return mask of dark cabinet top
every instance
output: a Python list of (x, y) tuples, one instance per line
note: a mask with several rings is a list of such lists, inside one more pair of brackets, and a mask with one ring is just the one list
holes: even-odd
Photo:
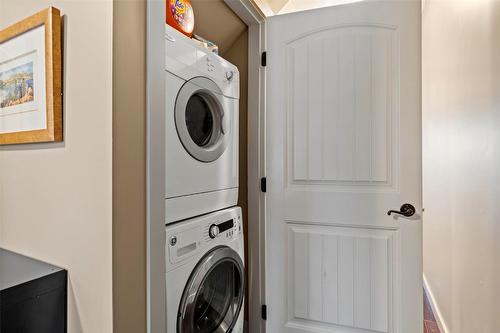
[(60, 268), (10, 251), (8, 251), (0, 248), (0, 292), (9, 288), (49, 275), (64, 270)]

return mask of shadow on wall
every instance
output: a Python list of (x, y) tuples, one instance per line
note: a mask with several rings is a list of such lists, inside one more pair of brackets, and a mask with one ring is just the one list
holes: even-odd
[[(500, 60), (500, 44), (498, 38), (500, 30), (500, 1), (494, 1), (490, 10), (490, 21), (495, 22), (489, 35), (490, 43), (494, 46), (493, 50), (492, 59), (498, 59), (492, 62), (492, 72), (495, 73), (491, 88), (494, 96), (493, 107), (497, 110), (496, 114), (496, 118), (493, 122), (496, 129), (493, 141), (498, 145), (494, 148), (496, 152), (495, 160), (500, 162), (500, 147), (498, 146), (500, 142), (500, 111), (500, 92), (497, 90), (500, 85)], [(492, 281), (497, 281), (496, 286), (497, 290), (491, 295), (500, 295), (500, 274), (499, 253), (492, 253), (490, 257), (492, 270)], [(495, 318), (496, 323), (492, 323), (494, 328), (500, 328), (500, 317), (497, 310), (500, 309), (500, 298), (493, 296), (493, 304), (489, 307), (490, 314), (490, 318)], [(492, 238), (491, 242), (494, 244), (500, 242), (500, 224), (497, 216), (492, 218), (498, 222), (494, 224), (496, 230), (490, 234)], [(493, 193), (493, 200), (498, 200), (500, 196), (500, 172), (496, 172), (494, 181), (496, 193)], [(491, 212), (496, 216), (496, 212)]]
[(80, 318), (78, 307), (76, 300), (77, 298), (74, 291), (73, 284), (70, 275), (68, 275), (68, 301), (69, 299), (68, 308), (68, 312), (73, 314), (71, 318), (69, 319), (68, 324), (68, 332), (75, 333), (83, 333), (83, 329)]

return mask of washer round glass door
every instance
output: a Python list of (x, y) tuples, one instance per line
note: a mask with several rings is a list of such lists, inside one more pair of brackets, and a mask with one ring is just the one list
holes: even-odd
[(211, 162), (216, 160), (224, 153), (229, 141), (229, 132), (230, 126), (229, 115), (225, 111), (228, 107), (228, 103), (227, 98), (222, 95), (222, 91), (214, 82), (207, 78), (201, 77), (196, 77), (185, 83), (181, 88), (178, 94), (175, 107), (175, 122), (179, 138), (182, 144), (188, 153), (197, 160), (204, 162)]
[(229, 247), (219, 247), (208, 253), (198, 264), (192, 274), (184, 291), (179, 307), (177, 329), (178, 333), (226, 333), (232, 330), (239, 316), (244, 298), (244, 270), (242, 261), (237, 253)]

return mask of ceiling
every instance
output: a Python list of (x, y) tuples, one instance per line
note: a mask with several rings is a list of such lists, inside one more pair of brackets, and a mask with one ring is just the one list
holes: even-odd
[(312, 9), (349, 3), (354, 2), (361, 1), (363, 0), (253, 0), (255, 4), (257, 4), (266, 15), (267, 16), (277, 15)]

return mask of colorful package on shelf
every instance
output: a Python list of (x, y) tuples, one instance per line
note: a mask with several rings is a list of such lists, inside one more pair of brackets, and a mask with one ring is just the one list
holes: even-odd
[(167, 0), (167, 24), (173, 27), (189, 37), (191, 37), (194, 29), (194, 11), (191, 4), (189, 0)]

